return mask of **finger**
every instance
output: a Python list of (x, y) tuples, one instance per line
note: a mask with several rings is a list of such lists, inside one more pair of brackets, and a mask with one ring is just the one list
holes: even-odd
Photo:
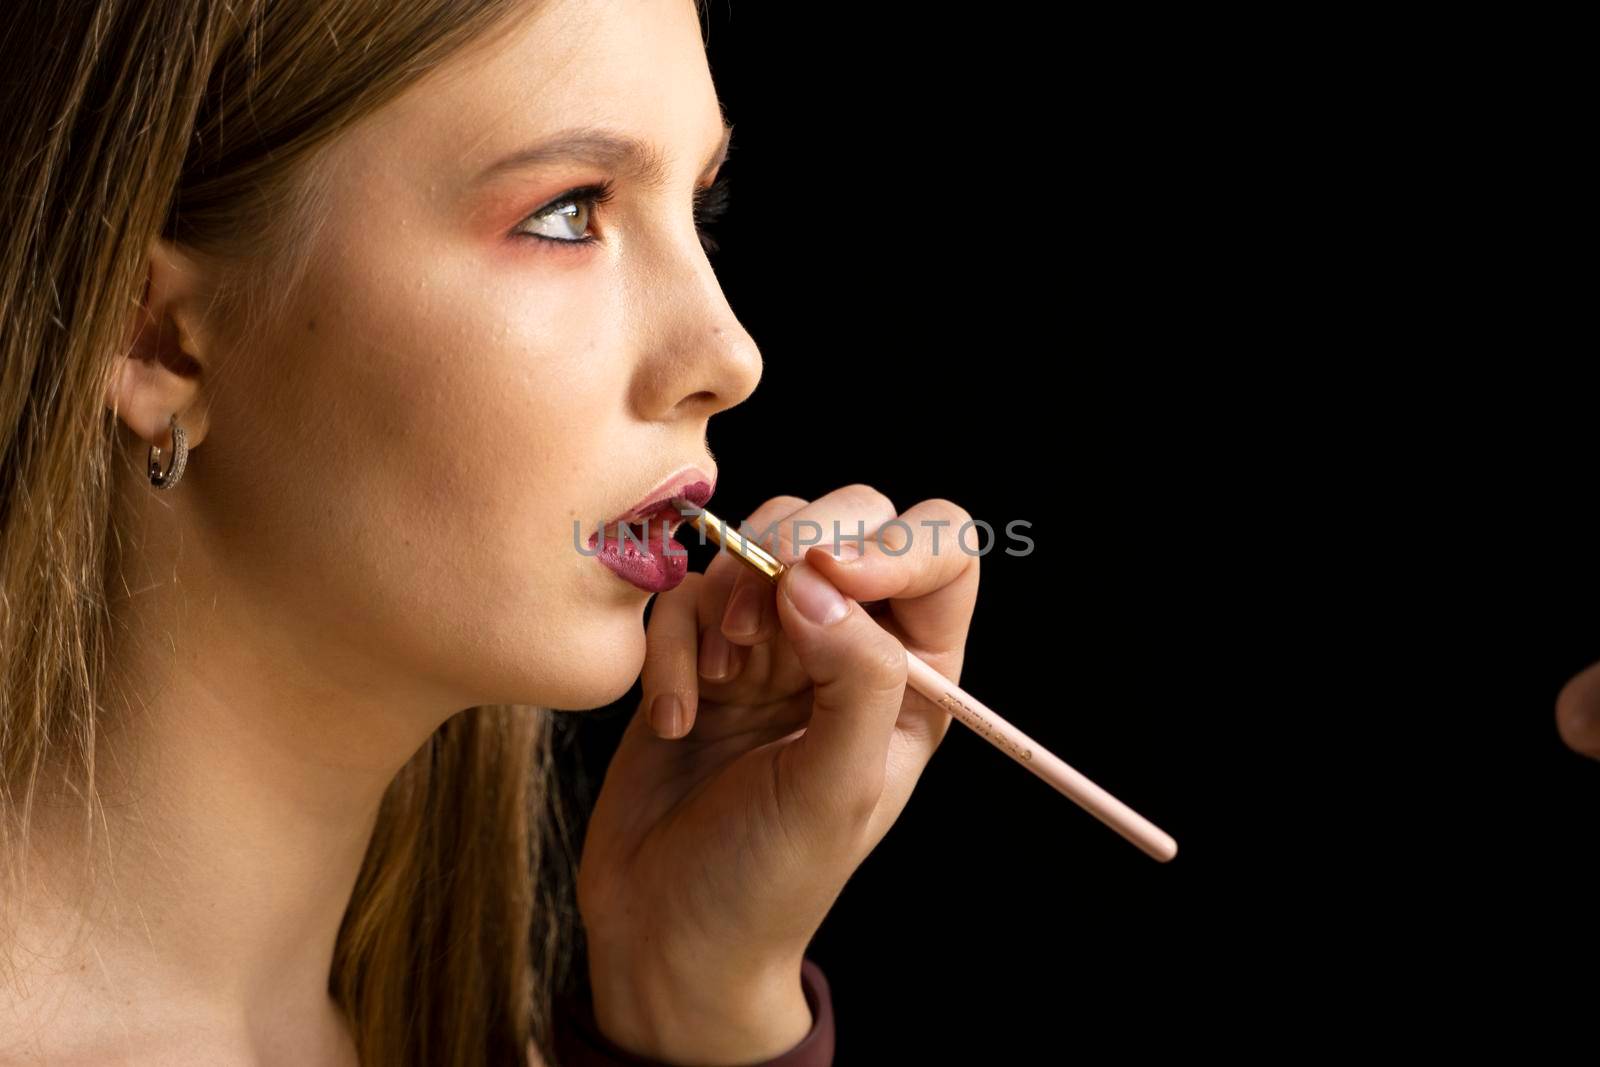
[(652, 606), (647, 631), (647, 649), (641, 679), (643, 695), (642, 704), (652, 729), (660, 737), (674, 739), (684, 736), (692, 729), (698, 701), (699, 682), (696, 667), (699, 639), (698, 604), (703, 575), (691, 571), (677, 587), (657, 594)]
[(882, 525), (874, 536), (867, 538), (858, 554), (848, 542), (839, 543), (844, 552), (835, 557), (829, 544), (809, 549), (805, 558), (846, 595), (860, 601), (890, 600), (890, 613), (908, 648), (951, 679), (957, 681), (977, 594), (981, 543), (973, 534), (981, 534), (964, 508), (940, 498), (924, 501)]
[[(772, 607), (774, 592), (770, 582), (754, 574), (729, 551), (719, 550), (705, 571), (708, 581), (704, 595), (708, 622), (713, 629), (706, 639), (713, 649), (709, 655), (713, 661), (723, 659), (722, 647), (732, 643), (736, 650), (731, 657), (738, 663), (738, 650), (769, 641), (777, 632), (775, 611)], [(734, 528), (742, 533), (765, 530), (807, 506), (809, 501), (793, 496), (777, 496), (765, 502)], [(740, 613), (755, 611), (755, 627), (742, 625), (731, 631), (725, 624), (735, 598), (740, 601)]]
[(1568, 682), (1559, 693), (1556, 704), (1557, 729), (1564, 743), (1580, 754), (1600, 759), (1600, 662), (1582, 671)]
[[(900, 521), (886, 523), (860, 554), (848, 552), (836, 557), (824, 545), (809, 549), (806, 558), (847, 596), (889, 604), (889, 611), (877, 620), (900, 640), (905, 648), (953, 682), (959, 682), (979, 581), (981, 543), (965, 538), (975, 530), (966, 511), (946, 499), (924, 500), (900, 516)], [(909, 688), (890, 745), (884, 801), (869, 835), (876, 839), (904, 806), (924, 769), (949, 731), (953, 716), (946, 708)]]
[(883, 793), (889, 745), (906, 691), (905, 648), (856, 603), (840, 594), (814, 567), (802, 562), (788, 569), (780, 579), (777, 606), (780, 624), (804, 670), (813, 681), (812, 711), (803, 733), (778, 752), (778, 797), (787, 810), (798, 810), (797, 820), (823, 833), (836, 833), (839, 822), (865, 828)]
[[(740, 532), (786, 564), (798, 561), (812, 544), (833, 543), (835, 538), (870, 538), (883, 523), (896, 518), (896, 509), (887, 496), (870, 486), (858, 483), (844, 486), (810, 502), (800, 501), (798, 507), (763, 507), (737, 528)], [(742, 564), (729, 552), (719, 553), (718, 561), (734, 575), (727, 611), (723, 619), (722, 633), (737, 644), (754, 645), (771, 640), (778, 632), (775, 591), (771, 583)], [(785, 504), (798, 498), (777, 498)]]
[[(748, 568), (727, 552), (719, 551), (707, 568), (698, 594), (699, 648), (698, 672), (703, 685), (709, 689), (708, 696), (720, 702), (744, 700), (753, 690), (751, 679), (753, 674), (758, 685), (765, 682), (770, 657), (767, 651), (750, 647), (748, 643), (728, 641), (721, 627), (736, 580)], [(802, 498), (781, 496), (767, 500), (744, 522), (764, 525), (806, 503)], [(772, 591), (768, 582), (764, 593), (766, 600), (770, 602)]]

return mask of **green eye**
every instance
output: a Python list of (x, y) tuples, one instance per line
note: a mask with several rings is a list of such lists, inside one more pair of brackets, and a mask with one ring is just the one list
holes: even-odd
[[(615, 199), (614, 183), (608, 182), (571, 189), (523, 220), (513, 232), (517, 235), (560, 245), (587, 245), (597, 241), (598, 237), (587, 233), (596, 207)], [(707, 188), (697, 191), (694, 198), (694, 214), (703, 249), (710, 254), (719, 247), (706, 228), (727, 213), (729, 177), (723, 176)], [(533, 232), (536, 227), (546, 232)]]
[(563, 220), (563, 225), (574, 220), (579, 223), (576, 227), (578, 236), (573, 238), (560, 237), (556, 239), (565, 240), (582, 240), (582, 236), (588, 227), (588, 218), (591, 212), (591, 201), (586, 199), (566, 201), (535, 217), (541, 220), (550, 219)]
[[(556, 200), (535, 212), (522, 222), (514, 232), (520, 235), (560, 244), (588, 244), (598, 239), (586, 234), (594, 208), (613, 199), (615, 190), (611, 182), (569, 190)], [(547, 226), (551, 232), (543, 233), (533, 232), (527, 228), (534, 225)], [(563, 232), (572, 232), (569, 228), (575, 223), (578, 236), (558, 236)]]

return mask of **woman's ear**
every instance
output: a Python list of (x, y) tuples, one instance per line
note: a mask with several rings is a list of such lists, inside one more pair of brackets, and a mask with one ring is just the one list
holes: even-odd
[(203, 314), (209, 287), (200, 262), (180, 246), (159, 237), (152, 241), (143, 300), (132, 312), (126, 349), (107, 384), (106, 405), (138, 436), (150, 444), (170, 450), (172, 443), (169, 419), (176, 414), (191, 449), (204, 439), (208, 416), (201, 392), (205, 372), (216, 358)]

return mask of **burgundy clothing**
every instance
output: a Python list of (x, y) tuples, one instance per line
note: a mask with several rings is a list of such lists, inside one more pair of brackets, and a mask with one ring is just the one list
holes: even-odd
[[(578, 993), (555, 997), (552, 1042), (557, 1067), (670, 1067), (662, 1062), (633, 1054), (613, 1044), (602, 1035), (595, 1021), (591, 995), (586, 988)], [(817, 963), (808, 958), (803, 961), (801, 973), (802, 987), (813, 1016), (813, 1028), (800, 1043), (778, 1056), (746, 1067), (832, 1067), (835, 1039), (831, 994), (827, 980)]]

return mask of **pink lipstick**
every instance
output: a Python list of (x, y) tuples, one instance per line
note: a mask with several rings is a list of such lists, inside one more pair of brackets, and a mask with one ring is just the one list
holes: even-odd
[(680, 498), (701, 508), (712, 496), (715, 479), (696, 467), (682, 468), (661, 482), (628, 511), (604, 522), (589, 538), (588, 547), (598, 560), (619, 576), (647, 592), (662, 592), (678, 586), (687, 575), (687, 559), (683, 545), (672, 538), (672, 533), (685, 518), (675, 501)]

